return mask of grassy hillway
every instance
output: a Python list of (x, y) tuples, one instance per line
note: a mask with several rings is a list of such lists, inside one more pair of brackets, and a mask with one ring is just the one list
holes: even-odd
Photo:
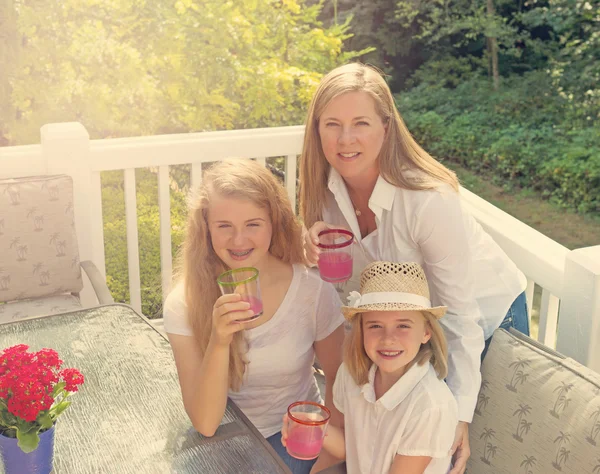
[(505, 189), (455, 163), (445, 160), (444, 164), (456, 172), (463, 186), (489, 202), (571, 250), (589, 246), (600, 245), (600, 216), (591, 214), (583, 215), (560, 207), (539, 197), (537, 193), (524, 189)]

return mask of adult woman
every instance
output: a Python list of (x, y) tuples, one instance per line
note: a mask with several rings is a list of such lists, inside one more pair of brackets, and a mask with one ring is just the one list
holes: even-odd
[[(316, 92), (309, 110), (300, 167), (300, 212), (308, 231), (305, 236), (305, 249), (308, 261), (314, 264), (318, 259), (318, 233), (329, 226), (350, 228), (356, 236), (354, 275), (358, 275), (367, 263), (378, 260), (402, 262), (415, 261), (423, 266), (430, 284), (433, 304), (448, 306), (448, 313), (443, 323), (449, 349), (449, 371), (447, 382), (458, 402), (460, 423), (457, 428), (453, 474), (463, 473), (469, 453), (468, 424), (472, 419), (480, 383), (480, 358), (484, 342), (509, 314), (505, 324), (521, 324), (520, 330), (528, 332), (526, 308), (522, 294), (526, 284), (525, 278), (496, 244), (461, 207), (456, 176), (424, 151), (411, 136), (396, 109), (392, 95), (382, 76), (375, 69), (359, 64), (351, 64), (335, 69), (324, 77)], [(357, 280), (350, 280), (347, 290), (357, 289)]]
[[(198, 195), (190, 210), (186, 239), (182, 256), (182, 277), (165, 302), (164, 314), (165, 326), (174, 354), (185, 408), (195, 428), (205, 436), (213, 436), (224, 414), (228, 395), (237, 404), (295, 473), (309, 473), (313, 462), (292, 459), (281, 444), (280, 421), (289, 404), (298, 400), (322, 401), (311, 369), (315, 355), (319, 358), (327, 379), (326, 404), (333, 408), (330, 389), (340, 362), (343, 331), (339, 297), (331, 285), (323, 282), (303, 265), (301, 230), (282, 186), (267, 169), (249, 160), (219, 162), (205, 173)], [(254, 314), (238, 294), (221, 296), (216, 279), (223, 270), (255, 266), (259, 271), (263, 308), (263, 315), (250, 322), (238, 322)]]

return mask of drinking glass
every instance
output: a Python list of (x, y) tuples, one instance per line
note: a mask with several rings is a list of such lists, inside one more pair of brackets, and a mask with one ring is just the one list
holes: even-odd
[(341, 283), (346, 281), (352, 276), (353, 264), (352, 245), (354, 237), (353, 233), (344, 229), (328, 229), (319, 233), (319, 242), (318, 246), (321, 251), (318, 262), (318, 266), (321, 278), (325, 281), (336, 283)]
[(286, 449), (289, 455), (297, 459), (304, 460), (309, 460), (317, 458), (321, 450), (328, 423), (330, 418), (330, 412), (328, 408), (315, 402), (305, 401), (298, 401), (290, 405), (287, 410), (288, 416), (288, 423), (287, 428), (288, 436), (286, 444)]
[(237, 321), (245, 322), (254, 320), (263, 314), (263, 306), (260, 292), (259, 281), (259, 271), (253, 267), (244, 267), (227, 271), (218, 276), (217, 281), (223, 295), (236, 293), (242, 295), (242, 300), (250, 303), (250, 309), (254, 314), (249, 318), (240, 319)]

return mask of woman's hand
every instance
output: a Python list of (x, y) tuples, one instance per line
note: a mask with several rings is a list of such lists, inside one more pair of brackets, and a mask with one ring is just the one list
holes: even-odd
[(469, 431), (468, 428), (469, 424), (465, 422), (459, 422), (456, 429), (454, 442), (452, 448), (451, 447), (453, 467), (449, 474), (462, 474), (465, 472), (467, 461), (470, 456)]
[(217, 299), (213, 307), (212, 322), (212, 333), (211, 338), (218, 346), (229, 346), (233, 339), (233, 335), (237, 332), (243, 330), (245, 326), (243, 322), (237, 320), (253, 317), (254, 312), (250, 308), (250, 303), (243, 301), (241, 295), (237, 294), (228, 294), (222, 296)]
[(319, 233), (325, 230), (335, 228), (337, 228), (321, 221), (317, 221), (304, 235), (304, 248), (307, 261), (311, 265), (317, 265), (319, 258), (320, 250), (318, 246), (319, 240)]

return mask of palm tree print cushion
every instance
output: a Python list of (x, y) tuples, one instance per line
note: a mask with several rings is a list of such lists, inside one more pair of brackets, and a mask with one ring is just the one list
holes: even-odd
[(64, 175), (56, 175), (0, 180), (0, 302), (5, 302), (65, 293), (78, 293), (82, 288), (82, 283), (78, 247), (75, 229), (73, 206), (73, 183), (71, 177)]
[(482, 366), (483, 381), (470, 431), (471, 455), (467, 469), (467, 474), (600, 474), (600, 375), (572, 360), (546, 351), (531, 344), (529, 339), (500, 329), (495, 332), (491, 346)]

